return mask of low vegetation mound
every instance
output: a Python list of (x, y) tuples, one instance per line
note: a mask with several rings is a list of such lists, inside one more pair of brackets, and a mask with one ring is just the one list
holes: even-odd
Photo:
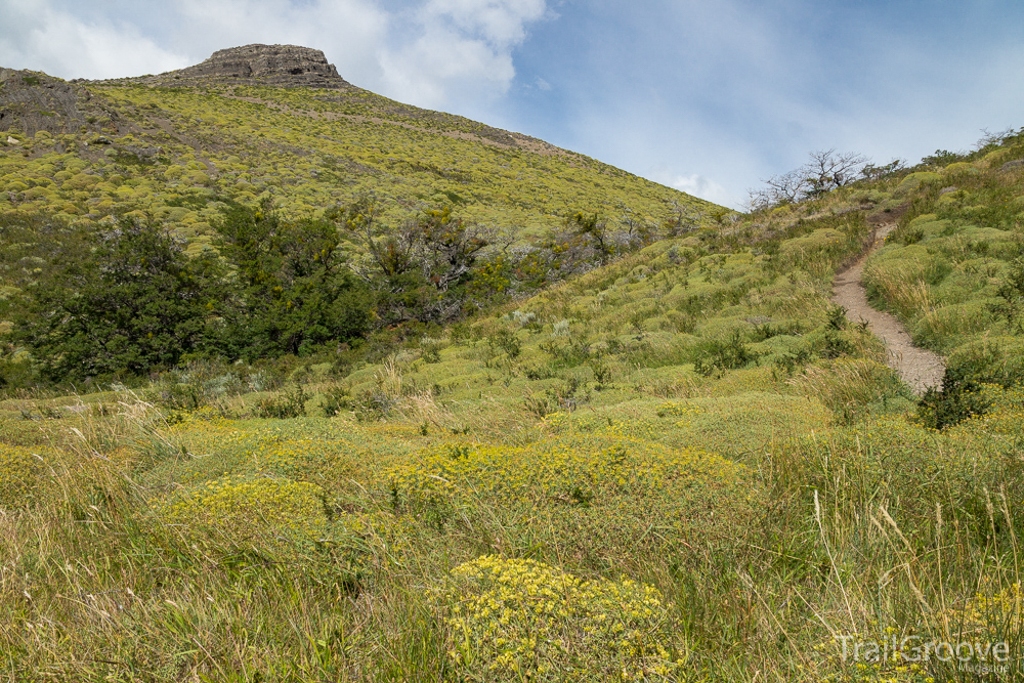
[(30, 506), (35, 499), (44, 464), (42, 457), (38, 454), (38, 450), (0, 443), (0, 510), (21, 509)]
[(671, 640), (667, 610), (662, 596), (655, 588), (630, 581), (585, 580), (538, 562), (485, 556), (452, 569), (450, 583), (436, 598), (443, 610), (448, 654), (460, 673), (471, 678), (495, 681), (604, 681), (613, 680), (674, 681), (683, 661), (663, 644)]
[(302, 545), (313, 543), (323, 535), (326, 522), (321, 491), (317, 486), (308, 483), (266, 478), (252, 479), (226, 476), (174, 494), (165, 500), (154, 503), (154, 511), (160, 523), (174, 536), (181, 539), (187, 545), (224, 552), (253, 552), (276, 556)]

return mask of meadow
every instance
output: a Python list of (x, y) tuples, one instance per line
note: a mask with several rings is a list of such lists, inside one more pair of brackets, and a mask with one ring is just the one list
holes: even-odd
[[(0, 402), (0, 612), (0, 672), (10, 680), (201, 681), (891, 681), (906, 683), (1019, 679), (1024, 635), (1020, 536), (1024, 531), (1024, 399), (1018, 273), (1024, 238), (1024, 143), (1010, 135), (978, 150), (842, 188), (815, 199), (717, 219), (452, 324), (439, 325), (340, 365), (322, 357), (294, 358), (276, 366), (198, 359), (136, 383), (94, 393), (20, 392)], [(949, 357), (948, 383), (921, 402), (887, 365), (883, 344), (830, 303), (832, 275), (866, 248), (879, 224), (900, 225), (866, 267), (871, 296), (905, 321), (917, 341)], [(141, 109), (150, 91), (110, 86), (110, 97)], [(277, 101), (268, 116), (302, 105), (289, 94), (247, 94)], [(363, 116), (356, 103), (324, 102), (323, 111)], [(929, 657), (884, 648), (892, 642), (929, 647)], [(323, 201), (296, 193), (291, 211)], [(175, 94), (164, 93), (158, 106), (176, 110)]]

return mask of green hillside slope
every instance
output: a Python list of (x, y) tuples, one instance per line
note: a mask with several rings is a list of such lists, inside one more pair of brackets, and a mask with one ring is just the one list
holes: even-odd
[[(227, 84), (209, 80), (177, 87), (174, 80), (146, 84), (136, 81), (66, 84), (37, 73), (4, 71), (0, 97), (4, 109), (14, 110), (16, 101), (30, 100), (0, 124), (0, 212), (48, 212), (67, 219), (101, 220), (115, 213), (137, 212), (171, 224), (179, 234), (200, 243), (208, 240), (223, 199), (249, 204), (268, 194), (288, 218), (308, 217), (371, 192), (380, 197), (393, 215), (403, 217), (419, 204), (455, 204), (464, 218), (529, 236), (560, 224), (569, 213), (581, 211), (617, 219), (627, 212), (656, 223), (688, 207), (698, 216), (713, 207), (707, 203), (585, 157), (520, 134), (506, 132), (456, 116), (414, 108), (349, 85), (334, 89)], [(54, 92), (63, 89), (74, 104), (37, 96), (34, 91)], [(62, 115), (61, 107), (75, 107), (75, 116)]]
[(123, 379), (174, 366), (182, 357), (213, 356), (234, 360), (315, 353), (362, 340), (369, 333), (396, 326), (444, 322), (596, 266), (665, 235), (693, 230), (722, 220), (729, 211), (535, 139), (455, 116), (404, 105), (347, 84), (318, 51), (288, 46), (250, 46), (220, 52), (203, 64), (170, 74), (117, 81), (68, 83), (39, 73), (0, 70), (0, 332), (6, 359), (0, 359), (0, 385)]
[[(1024, 411), (1020, 388), (985, 387), (986, 413), (938, 431), (923, 424), (909, 391), (886, 365), (880, 343), (829, 304), (831, 275), (866, 245), (873, 230), (905, 209), (905, 174), (755, 215), (729, 228), (668, 239), (522, 301), (392, 349), (386, 359), (339, 375), (315, 361), (294, 367), (288, 379), (245, 366), (192, 363), (139, 391), (0, 403), (3, 492), (0, 598), (12, 624), (0, 633), (0, 665), (18, 675), (41, 671), (87, 679), (162, 680), (259, 674), (260, 680), (725, 681), (889, 681), (912, 683), (954, 679), (959, 663), (936, 658), (850, 659), (842, 643), (879, 647), (895, 635), (925, 642), (1021, 643), (1024, 628), (1018, 557), (1024, 480), (1019, 457)], [(975, 659), (1020, 675), (1015, 661)]]

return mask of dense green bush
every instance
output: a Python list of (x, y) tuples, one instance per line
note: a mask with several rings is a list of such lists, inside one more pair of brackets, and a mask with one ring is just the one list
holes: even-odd
[(1024, 338), (1008, 336), (994, 336), (984, 338), (967, 344), (957, 349), (948, 359), (948, 368), (959, 375), (979, 383), (997, 384), (1005, 388), (1016, 386), (1024, 386)]
[(90, 378), (145, 374), (153, 369), (173, 367), (187, 354), (206, 351), (216, 333), (216, 315), (224, 298), (222, 265), (212, 253), (189, 259), (181, 243), (156, 225), (122, 220), (115, 229), (92, 236), (93, 250), (82, 253), (62, 254), (38, 280), (28, 286), (20, 296), (20, 309), (16, 312), (13, 339), (28, 348), (45, 378), (54, 381), (79, 381)]
[(946, 369), (941, 389), (929, 388), (919, 403), (918, 417), (922, 424), (933, 429), (941, 430), (954, 426), (971, 417), (985, 414), (990, 407), (990, 403), (981, 393), (982, 387), (965, 368), (953, 366)]
[(703, 376), (711, 376), (722, 371), (740, 368), (755, 360), (758, 356), (746, 346), (741, 335), (738, 331), (726, 340), (707, 340), (698, 345), (694, 351), (694, 370)]
[(295, 222), (285, 221), (265, 204), (259, 207), (232, 206), (216, 226), (219, 235), (218, 248), (234, 269), (231, 306), (226, 309), (225, 351), (229, 357), (243, 357), (251, 360), (288, 354), (307, 355), (328, 342), (340, 342), (360, 336), (368, 329), (372, 302), (368, 288), (351, 273), (340, 250), (337, 228), (326, 221), (305, 220)]

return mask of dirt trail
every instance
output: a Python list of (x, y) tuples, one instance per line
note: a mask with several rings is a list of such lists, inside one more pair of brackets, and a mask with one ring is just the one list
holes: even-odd
[(856, 323), (866, 321), (871, 331), (884, 342), (888, 350), (888, 365), (897, 371), (905, 382), (919, 395), (924, 393), (929, 387), (940, 387), (945, 368), (943, 357), (932, 352), (915, 346), (905, 328), (894, 316), (872, 308), (868, 302), (862, 279), (864, 264), (871, 253), (881, 246), (886, 236), (895, 228), (895, 223), (879, 226), (875, 236), (875, 244), (855, 263), (835, 276), (833, 302), (845, 308), (848, 319)]

